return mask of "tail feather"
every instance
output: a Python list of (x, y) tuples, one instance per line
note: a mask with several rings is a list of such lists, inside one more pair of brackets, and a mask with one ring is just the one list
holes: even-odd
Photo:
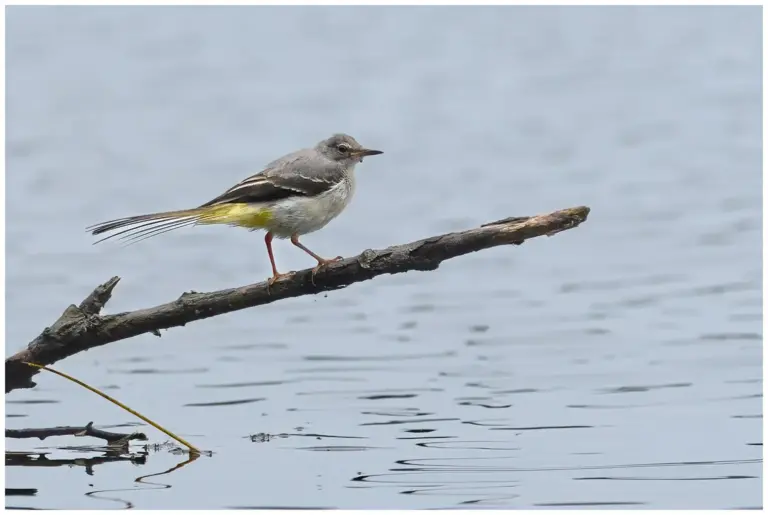
[(252, 230), (266, 227), (272, 217), (270, 210), (262, 206), (245, 203), (229, 203), (215, 206), (204, 206), (192, 209), (163, 212), (122, 218), (101, 223), (85, 228), (94, 235), (120, 230), (100, 239), (96, 243), (116, 237), (122, 240), (132, 243), (183, 227), (200, 224), (225, 224), (244, 227)]
[(98, 240), (95, 244), (118, 236), (123, 236), (119, 239), (125, 239), (138, 241), (164, 232), (189, 225), (193, 225), (204, 220), (207, 214), (205, 209), (194, 209), (164, 212), (129, 217), (108, 221), (85, 228), (94, 235), (101, 234), (119, 229), (124, 229)]

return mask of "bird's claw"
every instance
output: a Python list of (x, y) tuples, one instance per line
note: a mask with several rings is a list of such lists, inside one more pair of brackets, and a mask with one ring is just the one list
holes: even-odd
[(336, 262), (340, 261), (344, 259), (342, 256), (337, 256), (336, 258), (328, 259), (323, 259), (322, 261), (318, 261), (318, 265), (312, 269), (311, 280), (312, 285), (315, 285), (314, 279), (317, 272), (323, 268), (323, 267)]
[(294, 275), (296, 273), (294, 272), (290, 272), (286, 273), (278, 273), (274, 275), (267, 280), (267, 292), (269, 295), (270, 291), (270, 287), (276, 282), (284, 278), (286, 278)]

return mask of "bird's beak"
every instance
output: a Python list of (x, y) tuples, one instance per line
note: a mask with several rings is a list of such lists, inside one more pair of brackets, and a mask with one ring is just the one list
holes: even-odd
[(361, 149), (354, 151), (354, 155), (361, 158), (363, 157), (377, 155), (381, 154), (384, 152), (378, 150), (368, 149)]

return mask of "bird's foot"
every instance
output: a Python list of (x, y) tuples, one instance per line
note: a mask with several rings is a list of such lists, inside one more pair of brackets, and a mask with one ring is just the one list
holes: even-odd
[(323, 267), (336, 262), (340, 261), (344, 259), (342, 256), (337, 256), (336, 258), (328, 259), (318, 259), (318, 265), (312, 269), (311, 280), (312, 284), (315, 285), (314, 279), (317, 272), (323, 268)]
[(270, 294), (270, 288), (276, 281), (293, 276), (296, 272), (290, 272), (286, 273), (276, 273), (271, 277), (267, 281), (267, 293)]

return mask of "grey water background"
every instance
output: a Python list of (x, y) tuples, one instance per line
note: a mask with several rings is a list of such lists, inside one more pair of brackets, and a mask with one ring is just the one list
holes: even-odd
[[(109, 218), (199, 205), (280, 155), (341, 130), (386, 153), (359, 166), (357, 196), (343, 216), (303, 241), (322, 255), (348, 255), (504, 218), (588, 204), (591, 218), (576, 230), (446, 261), (438, 271), (382, 277), (331, 293), (292, 299), (105, 346), (59, 362), (58, 368), (99, 387), (213, 453), (166, 475), (135, 482), (137, 477), (165, 471), (187, 459), (163, 450), (149, 452), (142, 465), (116, 461), (92, 466), (6, 467), (6, 488), (36, 489), (35, 495), (6, 497), (6, 506), (45, 508), (217, 508), (250, 507), (423, 508), (516, 507), (754, 508), (762, 506), (761, 17), (760, 8), (384, 8), (12, 8), (7, 9), (6, 356), (22, 348), (65, 309), (114, 274), (123, 278), (106, 310), (110, 314), (174, 300), (183, 290), (209, 291), (261, 281), (270, 273), (261, 235), (222, 227), (187, 229), (124, 248), (117, 244), (94, 245), (83, 227)], [(7, 428), (86, 424), (144, 430), (156, 444), (166, 437), (89, 392), (50, 374), (40, 374), (37, 389), (12, 392), (6, 399)], [(45, 452), (47, 460), (92, 458), (100, 454), (77, 449), (95, 441), (65, 437), (43, 440), (6, 440), (7, 450)], [(282, 269), (306, 268), (312, 260), (282, 241), (275, 251)]]

